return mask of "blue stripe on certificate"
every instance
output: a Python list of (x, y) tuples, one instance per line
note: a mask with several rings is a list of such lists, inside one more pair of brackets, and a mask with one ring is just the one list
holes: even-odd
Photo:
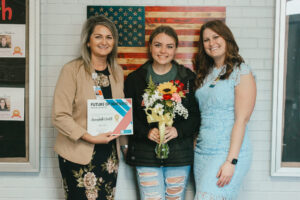
[(109, 99), (105, 101), (110, 104), (112, 107), (113, 108), (122, 116), (124, 117), (125, 116), (127, 112), (123, 110), (123, 108), (118, 104), (119, 103), (111, 99)]
[(130, 109), (130, 108), (127, 104), (123, 103), (124, 101), (120, 99), (115, 100), (119, 103), (120, 103), (120, 104), (122, 107), (123, 108), (126, 110), (127, 113)]

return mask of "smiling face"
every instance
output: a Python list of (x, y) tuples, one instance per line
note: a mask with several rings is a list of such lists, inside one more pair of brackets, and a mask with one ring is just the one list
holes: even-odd
[(0, 101), (0, 107), (1, 109), (5, 109), (5, 101), (6, 100), (2, 99)]
[(111, 52), (113, 48), (114, 44), (114, 39), (112, 34), (110, 30), (106, 27), (102, 25), (99, 25), (95, 26), (94, 30), (89, 39), (89, 41), (87, 44), (91, 51), (91, 56), (94, 57), (107, 57)]
[(203, 32), (203, 43), (204, 49), (207, 55), (211, 57), (215, 62), (216, 63), (224, 63), (226, 51), (226, 42), (223, 37), (222, 37), (218, 34), (209, 28), (206, 28)]
[(3, 36), (1, 40), (2, 46), (5, 46), (7, 43), (7, 39), (4, 37)]
[(154, 38), (151, 44), (150, 49), (151, 55), (153, 59), (154, 64), (165, 65), (171, 63), (172, 60), (174, 59), (177, 47), (176, 49), (176, 46), (175, 39), (172, 37), (164, 33), (161, 33), (154, 37)]

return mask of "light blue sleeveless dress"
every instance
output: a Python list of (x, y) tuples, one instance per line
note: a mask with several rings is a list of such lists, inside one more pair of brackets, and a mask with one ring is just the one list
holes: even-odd
[(235, 67), (228, 80), (219, 80), (214, 87), (209, 87), (215, 79), (220, 73), (222, 69), (214, 68), (210, 74), (206, 78), (202, 87), (196, 90), (195, 96), (198, 102), (201, 113), (201, 124), (194, 155), (194, 172), (196, 187), (196, 193), (195, 200), (229, 200), (236, 199), (243, 179), (250, 167), (252, 156), (252, 151), (250, 141), (249, 142), (247, 127), (242, 146), (238, 158), (238, 162), (235, 168), (235, 171), (230, 183), (221, 188), (220, 189), (217, 185), (218, 178), (215, 177), (221, 166), (226, 160), (230, 145), (231, 132), (234, 122), (234, 110), (235, 88), (240, 82), (240, 75), (252, 73), (250, 67), (242, 63), (239, 69)]

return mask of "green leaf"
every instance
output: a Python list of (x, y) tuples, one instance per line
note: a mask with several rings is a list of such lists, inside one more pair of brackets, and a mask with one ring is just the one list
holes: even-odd
[(152, 78), (150, 74), (148, 86), (147, 87), (144, 91), (149, 94), (151, 95), (154, 94), (155, 88), (156, 90), (156, 85), (155, 84), (152, 80)]
[(73, 173), (75, 178), (79, 178), (81, 176), (76, 172), (78, 171), (72, 170), (72, 174)]
[(82, 176), (84, 172), (81, 168), (79, 171), (79, 175)]
[(82, 183), (78, 183), (77, 186), (80, 187), (84, 187), (83, 181)]

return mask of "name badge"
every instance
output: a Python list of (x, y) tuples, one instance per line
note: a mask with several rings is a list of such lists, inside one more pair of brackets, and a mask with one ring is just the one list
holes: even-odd
[(97, 100), (103, 100), (104, 98), (103, 93), (100, 86), (93, 86), (93, 87), (96, 97)]

